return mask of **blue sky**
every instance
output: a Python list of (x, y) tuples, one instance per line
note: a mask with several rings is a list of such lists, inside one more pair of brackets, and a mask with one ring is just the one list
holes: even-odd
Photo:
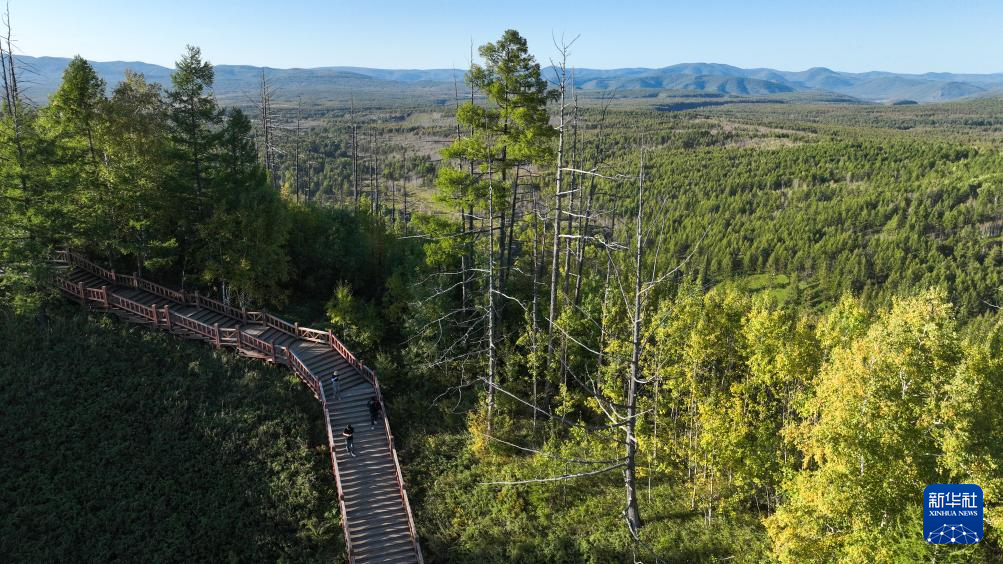
[(1003, 72), (1003, 0), (880, 0), (804, 1), (772, 0), (567, 1), (558, 3), (535, 0), (418, 2), (398, 0), (308, 1), (115, 0), (91, 2), (79, 0), (11, 0), (11, 13), (20, 51), (30, 55), (70, 56), (76, 53), (93, 60), (137, 60), (170, 66), (188, 43), (199, 45), (212, 63), (299, 67), (347, 65), (389, 68), (446, 68), (467, 65), (470, 41), (477, 45), (497, 38), (505, 28), (516, 28), (528, 38), (532, 50), (543, 63), (554, 55), (552, 36), (580, 37), (572, 52), (572, 63), (582, 68), (657, 67), (683, 62), (719, 62), (745, 67), (770, 67), (795, 71), (818, 65), (846, 71), (885, 70), (899, 72)]

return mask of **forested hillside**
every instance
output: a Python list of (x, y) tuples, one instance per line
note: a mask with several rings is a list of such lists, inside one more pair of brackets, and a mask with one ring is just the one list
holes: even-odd
[[(546, 74), (518, 31), (484, 45), (450, 98), (334, 105), (276, 102), (280, 78), (264, 76), (244, 107), (223, 107), (214, 95), (215, 70), (196, 46), (186, 49), (164, 89), (131, 72), (112, 90), (85, 59), (74, 58), (47, 104), (30, 105), (17, 87), (17, 65), (5, 64), (0, 157), (0, 393), (10, 409), (0, 421), (15, 462), (0, 467), (7, 517), (0, 521), (0, 556), (13, 560), (148, 558), (312, 561), (340, 554), (337, 500), (324, 464), (319, 411), (288, 376), (63, 306), (53, 287), (53, 250), (70, 246), (114, 268), (208, 294), (240, 308), (253, 302), (313, 327), (331, 329), (378, 368), (428, 562), (789, 562), (996, 561), (1003, 558), (999, 537), (1003, 411), (997, 400), (1003, 381), (1003, 183), (998, 102), (880, 108), (782, 101), (691, 105), (681, 112), (652, 101), (579, 95), (566, 44)], [(923, 487), (939, 483), (979, 483), (986, 495), (986, 536), (975, 546), (930, 546), (920, 534)], [(125, 537), (108, 520), (128, 519)], [(161, 541), (141, 548), (127, 540)]]
[[(724, 64), (682, 63), (659, 68), (576, 69), (575, 87), (586, 90), (626, 92), (641, 91), (651, 96), (679, 93), (713, 93), (738, 97), (797, 92), (825, 93), (845, 96), (848, 100), (888, 103), (900, 102), (939, 102), (1003, 94), (1003, 74), (964, 74), (942, 73), (908, 74), (875, 71), (860, 73), (841, 72), (819, 67), (798, 71), (757, 68), (746, 69)], [(287, 101), (303, 97), (325, 102), (344, 102), (354, 95), (399, 103), (418, 97), (445, 100), (451, 96), (453, 79), (462, 79), (464, 71), (455, 69), (382, 69), (355, 67), (333, 67), (281, 69), (243, 65), (218, 65), (217, 94), (238, 103), (255, 87), (264, 71), (285, 84), (281, 96)], [(20, 56), (20, 62), (34, 72), (27, 94), (43, 98), (57, 88), (63, 71), (70, 61), (66, 58)], [(168, 83), (171, 68), (139, 62), (93, 62), (97, 73), (112, 85), (119, 80), (126, 68), (143, 73), (153, 82)], [(554, 68), (543, 68), (544, 74), (553, 74)]]

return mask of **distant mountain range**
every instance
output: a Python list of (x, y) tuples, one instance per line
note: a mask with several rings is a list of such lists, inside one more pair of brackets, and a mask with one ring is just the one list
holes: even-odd
[[(763, 68), (745, 69), (724, 64), (702, 63), (684, 63), (661, 68), (574, 69), (576, 87), (587, 90), (707, 92), (726, 95), (759, 96), (800, 92), (834, 93), (864, 101), (886, 103), (908, 100), (919, 102), (938, 102), (1003, 93), (1003, 74), (963, 74), (943, 73), (905, 74), (885, 72), (849, 73), (818, 67), (796, 72)], [(398, 70), (351, 67), (322, 67), (306, 69), (264, 69), (280, 91), (280, 97), (290, 99), (299, 96), (319, 101), (342, 100), (350, 95), (363, 96), (374, 93), (405, 98), (421, 95), (452, 98), (454, 77), (462, 81), (463, 71), (450, 69)], [(23, 56), (22, 61), (30, 71), (28, 79), (30, 95), (42, 102), (58, 85), (69, 58)], [(216, 65), (216, 94), (222, 98), (250, 97), (256, 92), (262, 67), (237, 65)], [(169, 84), (171, 69), (145, 62), (91, 62), (99, 73), (111, 86), (119, 81), (127, 68), (144, 74), (149, 81)], [(553, 68), (543, 70), (549, 79), (554, 76)]]

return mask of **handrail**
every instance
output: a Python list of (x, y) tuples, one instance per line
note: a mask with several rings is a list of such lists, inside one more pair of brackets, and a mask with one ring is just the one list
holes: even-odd
[[(101, 267), (72, 251), (58, 250), (56, 257), (112, 283), (140, 289), (180, 304), (206, 308), (245, 323), (260, 323), (304, 340), (323, 343), (331, 347), (372, 384), (377, 398), (383, 406), (383, 397), (376, 372), (358, 359), (332, 332), (303, 327), (262, 311), (249, 311), (238, 309), (207, 297), (171, 289), (144, 279), (136, 275), (122, 275)], [(273, 362), (285, 362), (322, 402), (324, 409), (330, 449), (335, 473), (350, 563), (355, 561), (351, 544), (328, 408), (321, 380), (315, 377), (297, 355), (287, 347), (282, 347), (283, 355), (276, 355), (276, 345), (253, 336), (239, 328), (221, 328), (217, 325), (212, 326), (173, 312), (164, 305), (164, 320), (167, 326), (177, 325), (204, 337), (219, 346), (249, 347), (269, 356)], [(75, 283), (58, 276), (55, 281), (61, 289), (85, 302), (89, 299), (103, 303), (105, 307), (116, 306), (149, 319), (156, 325), (160, 325), (160, 313), (156, 305), (148, 306), (113, 293), (103, 287), (99, 289), (85, 288), (82, 283)], [(396, 448), (385, 407), (383, 413), (384, 433), (394, 462), (395, 476), (403, 508), (407, 516), (412, 543), (419, 563), (423, 561), (412, 511), (407, 494)]]
[(367, 367), (363, 366), (369, 373), (371, 377), (377, 399), (380, 403), (383, 419), (383, 425), (387, 441), (388, 447), (393, 457), (395, 470), (395, 476), (404, 509), (407, 517), (409, 530), (410, 530), (412, 542), (419, 564), (423, 564), (423, 559), (419, 544), (417, 530), (414, 521), (412, 512), (404, 483), (401, 469), (394, 440), (390, 429), (390, 425), (378, 380), (375, 372)]
[(70, 281), (61, 277), (56, 276), (56, 283), (59, 287), (61, 289), (79, 298), (84, 297), (80, 294), (81, 290), (77, 285)]
[[(370, 373), (369, 378), (372, 383), (372, 370), (367, 367), (338, 339), (329, 331), (323, 331), (300, 326), (296, 323), (291, 323), (271, 314), (259, 311), (245, 311), (196, 293), (190, 294), (171, 289), (135, 275), (122, 275), (101, 267), (75, 252), (67, 250), (58, 250), (55, 255), (66, 262), (76, 265), (97, 276), (114, 283), (141, 289), (181, 304), (204, 307), (243, 322), (259, 322), (296, 337), (311, 341), (325, 343), (332, 347), (354, 367)], [(79, 296), (78, 291), (66, 289)]]
[(184, 303), (185, 299), (184, 293), (166, 287), (136, 276), (120, 275), (116, 275), (117, 279), (129, 281), (131, 286), (180, 303)]
[(159, 319), (155, 307), (146, 306), (135, 301), (118, 295), (112, 292), (108, 292), (108, 301), (109, 305), (116, 306), (149, 319), (155, 322)]
[(243, 344), (245, 343), (262, 353), (269, 355), (270, 357), (274, 357), (274, 345), (271, 343), (258, 338), (251, 335), (245, 331), (241, 330), (238, 333), (238, 344)]
[(244, 310), (238, 309), (208, 297), (201, 295), (196, 295), (197, 304), (208, 309), (215, 311), (218, 313), (246, 322), (246, 313)]
[(79, 267), (88, 272), (97, 276), (114, 282), (115, 275), (114, 272), (103, 268), (81, 256), (68, 250), (56, 251), (57, 258)]
[(327, 342), (327, 331), (322, 331), (304, 327), (299, 327), (299, 337), (306, 340), (323, 343)]
[(354, 563), (354, 553), (351, 540), (351, 536), (347, 521), (347, 511), (344, 500), (344, 495), (342, 487), (333, 434), (328, 406), (323, 389), (323, 382), (318, 380), (321, 392), (321, 398), (329, 444), (329, 450), (336, 481), (336, 485), (339, 505), (342, 517), (342, 522), (349, 562), (350, 564)]
[(222, 343), (227, 345), (234, 344), (238, 344), (238, 329), (234, 328), (219, 328), (219, 338)]
[(269, 326), (294, 336), (298, 336), (298, 325), (287, 322), (271, 314), (263, 313), (263, 322)]
[(304, 381), (318, 399), (320, 398), (319, 381), (293, 351), (287, 347), (283, 347), (285, 356), (291, 369), (298, 376)]
[(177, 313), (169, 311), (171, 325), (178, 325), (210, 339), (215, 339), (214, 328), (206, 324)]

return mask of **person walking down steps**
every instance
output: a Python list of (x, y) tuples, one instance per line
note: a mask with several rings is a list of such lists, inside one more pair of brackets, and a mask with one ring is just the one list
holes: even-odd
[(339, 376), (337, 370), (334, 370), (332, 378), (333, 396), (335, 400), (338, 400), (340, 392), (340, 383)]
[(342, 434), (345, 437), (346, 449), (354, 458), (356, 455), (354, 448), (354, 429), (350, 423), (344, 430)]
[(382, 408), (381, 402), (378, 397), (374, 395), (368, 402), (368, 406), (371, 418), (371, 429), (374, 429), (381, 412)]

